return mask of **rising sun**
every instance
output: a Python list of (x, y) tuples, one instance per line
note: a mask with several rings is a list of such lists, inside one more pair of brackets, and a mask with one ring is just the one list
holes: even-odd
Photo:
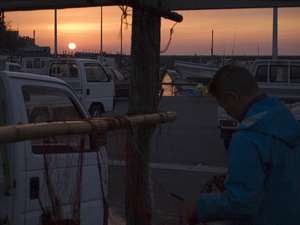
[(77, 46), (76, 45), (76, 44), (72, 42), (68, 44), (68, 48), (71, 50), (75, 50)]

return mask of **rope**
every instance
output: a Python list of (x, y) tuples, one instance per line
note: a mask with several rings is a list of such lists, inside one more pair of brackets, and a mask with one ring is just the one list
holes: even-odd
[[(103, 156), (102, 152), (101, 147), (97, 146), (99, 145), (99, 138), (101, 138), (99, 134), (100, 133), (98, 127), (90, 120), (92, 119), (86, 119), (85, 121), (89, 123), (91, 127), (92, 130), (91, 135), (92, 139), (91, 148), (100, 148), (94, 153), (96, 153), (97, 165), (98, 172), (101, 188), (100, 186), (101, 191), (101, 195), (103, 196), (102, 202), (103, 206), (103, 215), (102, 224), (104, 225), (108, 225), (109, 211), (109, 205), (107, 197), (104, 190), (105, 189), (103, 173), (101, 160), (102, 162), (103, 160)], [(101, 146), (104, 143), (100, 143)], [(106, 141), (105, 139), (105, 143), (106, 145)], [(100, 157), (99, 155), (100, 152)]]
[(214, 192), (214, 188), (216, 188), (216, 191), (221, 193), (225, 191), (224, 182), (226, 178), (226, 175), (215, 175), (217, 176), (213, 176), (205, 183), (205, 187), (200, 191), (203, 193), (210, 193)]
[[(121, 19), (120, 31), (121, 41), (121, 55), (122, 53), (122, 48), (123, 30), (123, 24), (127, 25), (126, 26), (126, 29), (129, 28), (127, 27), (133, 25), (129, 23), (128, 22), (127, 20), (128, 16), (132, 16), (133, 15), (129, 13), (128, 6), (126, 5), (124, 6), (119, 6), (122, 12)], [(171, 44), (173, 38), (174, 30), (175, 26), (178, 24), (177, 22), (173, 24), (173, 25), (170, 29), (169, 38), (167, 43), (165, 47), (159, 52), (162, 53), (166, 53), (168, 50)]]
[(76, 221), (80, 221), (80, 215), (81, 197), (82, 178), (83, 176), (83, 160), (84, 160), (83, 156), (85, 145), (85, 140), (83, 137), (80, 142), (80, 151), (78, 159), (78, 165), (79, 167), (77, 173), (76, 188), (75, 197), (75, 201), (73, 207), (73, 219)]
[[(50, 202), (49, 208), (44, 205), (39, 194), (38, 201), (42, 211), (42, 224), (46, 225), (61, 224), (67, 224), (78, 225), (80, 220), (81, 191), (82, 187), (83, 171), (83, 165), (85, 149), (85, 139), (84, 137), (79, 140), (77, 166), (77, 174), (76, 179), (74, 184), (75, 190), (70, 195), (70, 204), (72, 204), (72, 216), (68, 219), (64, 218), (62, 201), (64, 193), (60, 190), (64, 190), (57, 185), (62, 184), (59, 181), (67, 180), (66, 172), (64, 175), (60, 176), (57, 173), (55, 176), (50, 172), (51, 165), (50, 165), (54, 158), (50, 157), (51, 152), (46, 152), (46, 149), (44, 149), (43, 154), (44, 164), (45, 182)], [(68, 135), (68, 145), (70, 145), (70, 138)], [(53, 181), (57, 177), (57, 182)], [(66, 188), (66, 183), (62, 186)], [(73, 169), (72, 165), (70, 168)]]
[[(101, 194), (103, 197), (103, 202), (102, 200), (103, 206), (103, 217), (102, 224), (104, 225), (108, 225), (108, 219), (110, 214), (109, 213), (109, 205), (106, 194), (105, 193), (104, 188), (105, 188), (104, 184), (102, 167), (100, 158), (99, 153), (100, 150), (101, 152), (101, 148), (99, 151), (96, 151), (97, 163), (98, 170), (100, 182), (101, 182)], [(100, 151), (101, 157), (103, 160), (103, 157), (101, 153)]]
[(170, 30), (169, 39), (166, 45), (163, 49), (163, 50), (160, 51), (160, 53), (166, 53), (168, 50), (171, 44), (174, 32), (174, 29), (177, 24), (177, 22), (174, 24), (173, 25)]
[(122, 22), (126, 25), (128, 26), (131, 25), (127, 20), (128, 16), (132, 16), (133, 15), (128, 12), (131, 10), (129, 10), (127, 5), (123, 6), (119, 6), (119, 8), (120, 8), (122, 12), (121, 17), (121, 22)]
[(129, 6), (125, 5), (123, 6), (119, 6), (119, 8), (120, 8), (122, 12), (121, 16), (120, 31), (120, 37), (121, 41), (120, 52), (121, 56), (123, 53), (123, 24), (127, 25), (126, 26), (126, 30), (127, 29), (129, 25), (132, 25), (128, 23), (127, 18), (129, 16), (130, 16), (132, 15), (127, 12), (129, 12), (128, 7)]

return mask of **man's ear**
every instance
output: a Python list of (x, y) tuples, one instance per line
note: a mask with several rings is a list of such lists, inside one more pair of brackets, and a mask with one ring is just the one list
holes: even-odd
[(225, 94), (225, 98), (228, 103), (228, 101), (232, 102), (236, 102), (240, 100), (240, 95), (237, 93), (233, 91), (227, 91), (223, 94)]

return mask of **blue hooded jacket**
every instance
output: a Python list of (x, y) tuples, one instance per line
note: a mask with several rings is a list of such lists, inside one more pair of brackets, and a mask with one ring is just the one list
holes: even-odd
[(256, 225), (300, 225), (300, 127), (297, 121), (284, 104), (272, 97), (266, 97), (252, 105), (240, 125), (238, 130), (234, 135), (229, 148), (229, 167), (228, 176), (225, 183), (225, 193), (202, 194), (197, 201), (197, 216), (199, 222), (223, 220), (228, 220), (235, 221), (239, 224)]

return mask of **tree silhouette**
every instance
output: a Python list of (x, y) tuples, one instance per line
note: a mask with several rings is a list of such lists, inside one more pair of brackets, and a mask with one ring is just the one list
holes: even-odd
[(24, 44), (17, 31), (14, 31), (8, 30), (6, 23), (2, 20), (0, 20), (0, 49), (4, 49), (13, 50), (20, 48), (24, 46)]

